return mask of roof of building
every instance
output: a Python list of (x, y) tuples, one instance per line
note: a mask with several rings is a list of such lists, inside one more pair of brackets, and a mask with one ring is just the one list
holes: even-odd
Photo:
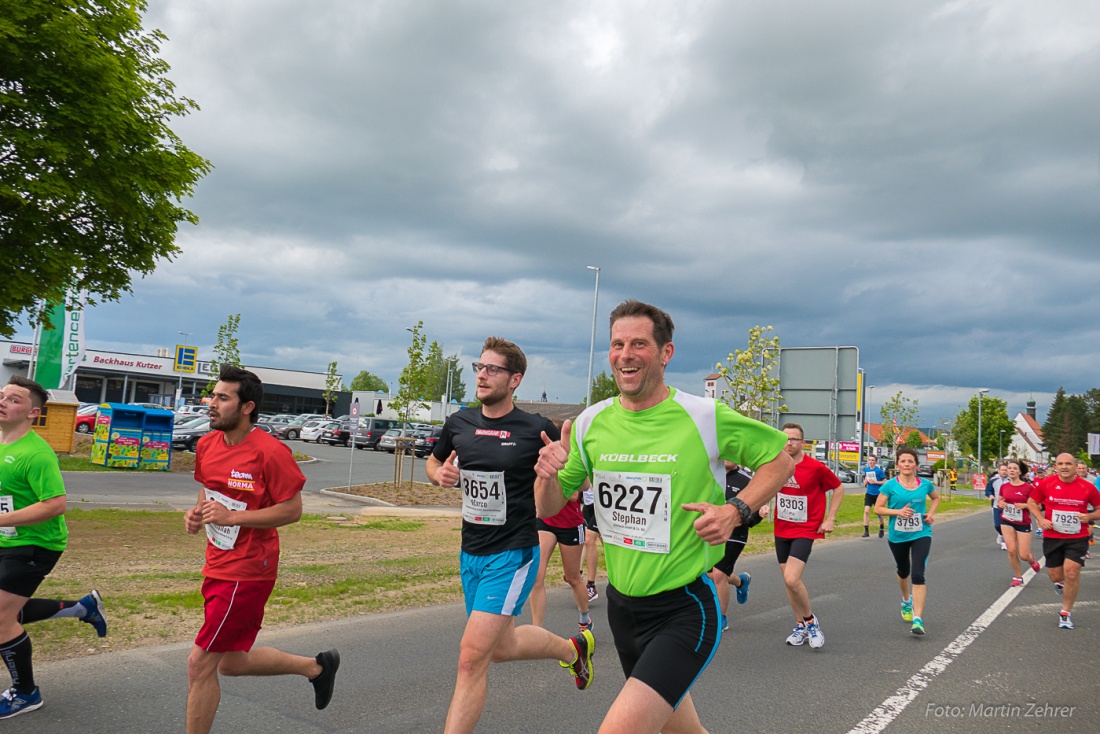
[[(883, 440), (883, 425), (879, 423), (866, 423), (865, 425), (874, 442), (878, 443)], [(902, 444), (912, 431), (916, 431), (920, 435), (922, 443), (925, 445), (933, 443), (933, 440), (927, 435), (915, 428), (909, 428), (904, 430), (904, 434), (902, 438)]]
[(514, 404), (518, 408), (526, 412), (543, 416), (559, 425), (566, 419), (574, 420), (587, 406), (580, 404), (569, 404), (535, 401), (516, 400)]

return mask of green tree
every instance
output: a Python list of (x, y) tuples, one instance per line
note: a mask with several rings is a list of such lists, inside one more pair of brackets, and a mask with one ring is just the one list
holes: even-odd
[[(606, 371), (603, 371), (593, 378), (591, 392), (593, 404), (597, 403), (620, 394), (617, 384), (612, 377), (608, 375)], [(583, 398), (582, 403), (588, 398)]]
[(756, 420), (767, 421), (777, 414), (788, 410), (779, 391), (778, 362), (781, 347), (779, 337), (765, 335), (773, 330), (772, 326), (762, 327), (758, 325), (751, 328), (746, 349), (738, 349), (729, 354), (725, 365), (718, 363), (716, 367), (729, 386), (729, 394), (724, 394), (721, 399), (739, 413)]
[(172, 82), (165, 76), (169, 67), (157, 54), (165, 35), (140, 27), (145, 0), (5, 0), (0, 16), (0, 249), (4, 254), (6, 276), (0, 279), (0, 335), (11, 337), (23, 312), (35, 322), (50, 323), (41, 303), (62, 303), (67, 287), (90, 292), (89, 305), (101, 300), (117, 300), (130, 289), (133, 273), (145, 275), (180, 252), (174, 241), (179, 222), (197, 223), (197, 217), (179, 204), (212, 166), (186, 147), (167, 123), (198, 108), (192, 100), (176, 96)]
[(330, 405), (336, 401), (343, 386), (341, 377), (337, 373), (338, 366), (336, 360), (328, 364), (325, 380), (325, 390), (322, 396), (326, 403), (326, 416), (330, 415)]
[(389, 389), (385, 381), (372, 373), (364, 370), (359, 373), (352, 381), (350, 387), (350, 391), (370, 391), (388, 393)]
[(426, 396), (433, 400), (437, 400), (448, 394), (448, 374), (450, 378), (450, 398), (460, 402), (464, 399), (466, 387), (462, 378), (462, 371), (459, 365), (457, 353), (448, 357), (444, 357), (441, 346), (434, 340), (429, 346), (427, 357), (429, 374), (428, 379), (429, 388)]
[(1089, 396), (1066, 395), (1064, 389), (1060, 387), (1053, 401), (1046, 420), (1042, 428), (1045, 448), (1052, 458), (1061, 453), (1070, 453), (1075, 455), (1079, 452), (1087, 450), (1087, 436), (1090, 419), (1088, 413)]
[(981, 401), (981, 413), (982, 438), (981, 457), (978, 456), (978, 396), (974, 396), (969, 401), (968, 408), (960, 412), (956, 418), (953, 433), (963, 455), (971, 455), (984, 463), (996, 457), (999, 449), (1000, 431), (1004, 430), (1007, 437), (1015, 434), (1015, 427), (1008, 415), (1006, 401), (993, 396), (983, 397)]
[(918, 429), (914, 428), (909, 432), (904, 441), (905, 445), (912, 448), (919, 449), (923, 447), (923, 440)]
[(915, 428), (919, 418), (919, 406), (917, 400), (906, 398), (901, 391), (880, 405), (880, 414), (882, 429), (882, 437), (881, 442), (888, 447), (893, 447), (902, 442), (902, 437), (906, 436), (907, 429)]
[(419, 321), (412, 329), (412, 339), (408, 352), (409, 362), (403, 369), (399, 378), (399, 388), (389, 406), (400, 415), (407, 419), (416, 408), (428, 407), (429, 391), (431, 387), (429, 363), (425, 354), (426, 338), (422, 333), (423, 321)]
[(210, 368), (211, 378), (203, 392), (204, 395), (211, 395), (216, 384), (221, 365), (226, 364), (241, 367), (237, 333), (240, 320), (240, 314), (232, 314), (227, 317), (227, 322), (219, 327), (213, 356), (210, 362)]

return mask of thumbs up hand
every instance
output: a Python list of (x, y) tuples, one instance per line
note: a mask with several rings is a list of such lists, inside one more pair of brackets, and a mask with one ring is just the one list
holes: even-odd
[(545, 479), (554, 479), (567, 462), (570, 448), (570, 435), (572, 422), (566, 419), (562, 426), (560, 441), (552, 441), (544, 431), (541, 435), (544, 445), (539, 454), (539, 458), (535, 466), (535, 471), (538, 476)]
[(457, 485), (460, 477), (460, 470), (455, 464), (455, 460), (457, 456), (457, 452), (453, 450), (450, 455), (436, 471), (435, 475), (440, 487), (452, 487)]

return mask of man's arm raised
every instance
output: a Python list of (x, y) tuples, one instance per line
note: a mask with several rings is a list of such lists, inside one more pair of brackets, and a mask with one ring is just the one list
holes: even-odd
[(545, 432), (540, 433), (544, 444), (539, 453), (539, 458), (535, 466), (536, 478), (534, 487), (537, 515), (542, 518), (551, 517), (561, 511), (567, 502), (558, 479), (558, 474), (568, 461), (570, 444), (571, 421), (567, 420), (563, 422), (560, 441), (552, 441)]

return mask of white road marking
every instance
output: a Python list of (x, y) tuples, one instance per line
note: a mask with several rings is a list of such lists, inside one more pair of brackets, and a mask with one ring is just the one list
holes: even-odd
[(1036, 575), (1032, 570), (1028, 569), (1025, 574), (1023, 585), (1007, 590), (961, 634), (895, 692), (851, 730), (848, 734), (878, 734), (897, 718), (908, 705), (972, 643), (976, 640), (1023, 590)]

